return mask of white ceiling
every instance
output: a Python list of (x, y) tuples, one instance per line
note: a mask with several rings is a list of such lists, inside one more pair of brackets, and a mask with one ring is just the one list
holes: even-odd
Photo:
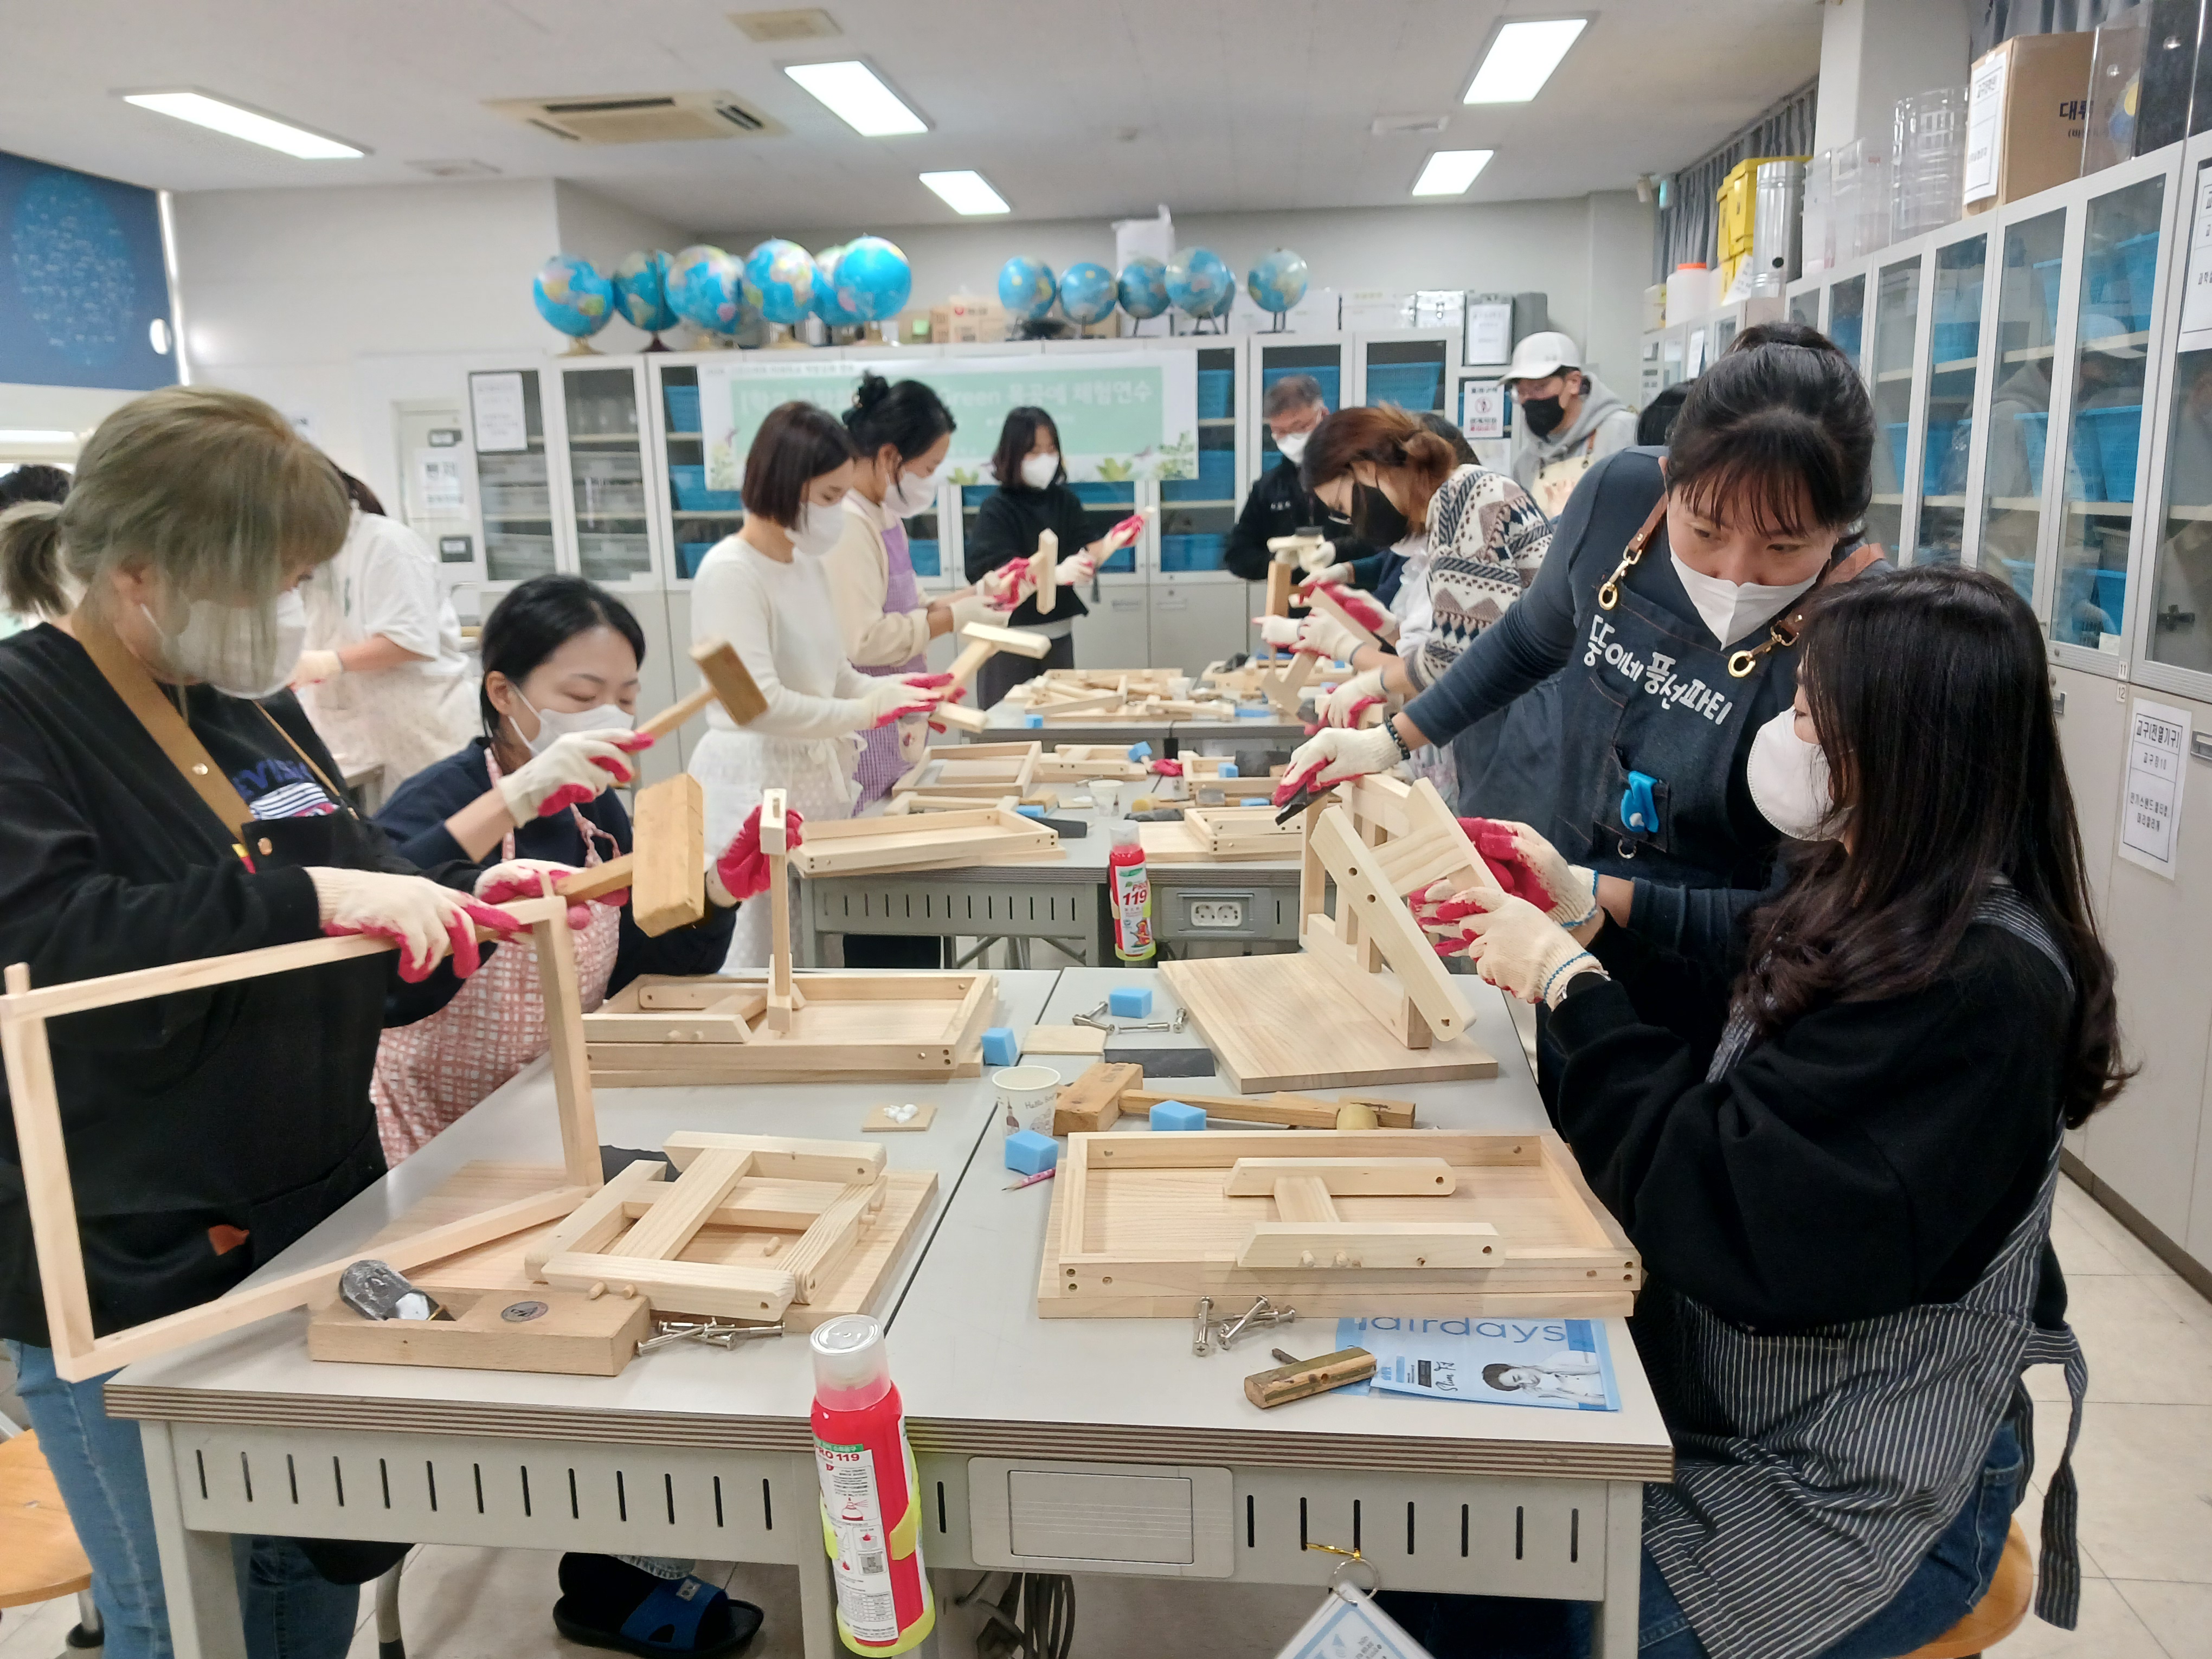
[[(1496, 159), (1465, 201), (1577, 196), (1690, 162), (1817, 70), (1821, 14), (1815, 0), (1610, 0), (1533, 105), (1470, 109), (1457, 102), (1498, 16), (1578, 10), (1507, 0), (828, 0), (843, 38), (776, 47), (754, 44), (727, 21), (736, 0), (0, 0), (8, 50), (0, 56), (0, 148), (145, 185), (179, 191), (423, 181), (409, 161), (470, 157), (516, 177), (571, 179), (686, 228), (948, 222), (955, 217), (915, 180), (921, 169), (975, 167), (1025, 219), (1122, 217), (1165, 201), (1181, 213), (1403, 204), (1430, 149), (1496, 147)], [(516, 125), (482, 107), (487, 99), (675, 90), (732, 91), (789, 127), (781, 137), (586, 148)], [(227, 96), (368, 148), (365, 161), (300, 162), (123, 104), (115, 92), (184, 86)], [(927, 135), (860, 138), (780, 72), (781, 64), (849, 56), (872, 60), (932, 125)], [(1376, 116), (1449, 113), (1444, 134), (1370, 136)]]

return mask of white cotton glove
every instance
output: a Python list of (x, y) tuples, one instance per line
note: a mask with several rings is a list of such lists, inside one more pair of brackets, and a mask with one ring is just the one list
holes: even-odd
[(1316, 535), (1291, 535), (1269, 538), (1267, 544), (1273, 562), (1304, 570), (1333, 562), (1334, 556), (1326, 538)]
[(1096, 576), (1098, 560), (1096, 556), (1085, 552), (1059, 562), (1056, 567), (1056, 583), (1062, 587), (1091, 582)]
[(1024, 557), (1012, 560), (981, 578), (975, 586), (995, 609), (1009, 611), (1018, 606), (1024, 598), (1035, 591), (1035, 583), (1030, 580), (1029, 561)]
[(469, 978), (481, 963), (475, 930), (478, 924), (508, 936), (523, 931), (523, 924), (509, 915), (418, 876), (329, 867), (309, 867), (306, 872), (315, 889), (321, 930), (327, 935), (368, 934), (385, 938), (400, 947), (400, 979), (418, 983), (451, 951), (458, 976)]
[(1316, 610), (1304, 617), (1297, 644), (1299, 652), (1316, 654), (1332, 660), (1350, 661), (1354, 652), (1366, 641), (1328, 615)]
[[(474, 895), (483, 903), (496, 906), (514, 898), (533, 898), (556, 896), (560, 881), (580, 872), (578, 867), (557, 862), (529, 859), (516, 859), (495, 864), (480, 873), (473, 885)], [(573, 931), (583, 931), (591, 922), (590, 903), (596, 902), (617, 908), (628, 902), (627, 888), (586, 902), (571, 902), (567, 914)]]
[(1296, 646), (1298, 642), (1302, 624), (1300, 620), (1286, 617), (1268, 615), (1257, 617), (1251, 619), (1260, 627), (1262, 641), (1270, 647), (1286, 649)]
[(1309, 784), (1317, 787), (1392, 769), (1404, 758), (1387, 723), (1364, 731), (1326, 728), (1296, 750), (1273, 795), (1274, 805), (1284, 805)]
[(1493, 833), (1501, 830), (1510, 834), (1510, 853), (1505, 856), (1517, 858), (1543, 887), (1551, 903), (1546, 914), (1553, 921), (1571, 930), (1592, 921), (1597, 914), (1596, 877), (1592, 869), (1571, 864), (1541, 834), (1525, 823), (1476, 819), (1467, 821), (1478, 827), (1470, 835), (1480, 854), (1496, 864), (1499, 856), (1492, 852)]
[(1323, 726), (1354, 729), (1381, 723), (1388, 701), (1383, 684), (1382, 671), (1379, 668), (1358, 672), (1324, 695), (1316, 705), (1321, 723)]
[(1312, 571), (1307, 580), (1307, 585), (1330, 584), (1349, 587), (1355, 579), (1356, 574), (1352, 564), (1348, 562), (1325, 563)]
[[(1604, 972), (1595, 958), (1560, 927), (1529, 902), (1495, 890), (1470, 890), (1437, 903), (1423, 905), (1421, 916), (1425, 927), (1445, 927), (1444, 954), (1467, 953), (1485, 981), (1499, 987), (1526, 1002), (1556, 1007), (1569, 981), (1583, 972)], [(1449, 938), (1449, 929), (1458, 928), (1457, 939)]]
[(866, 730), (882, 726), (906, 715), (930, 713), (942, 699), (949, 675), (892, 677), (879, 680), (857, 702), (864, 711), (857, 729)]
[(328, 680), (344, 672), (343, 662), (337, 652), (331, 650), (309, 649), (302, 651), (288, 684), (293, 690)]
[(650, 745), (651, 739), (632, 732), (612, 728), (596, 732), (567, 734), (512, 773), (502, 777), (497, 786), (516, 823), (524, 823), (595, 798), (611, 784), (632, 782), (637, 774), (629, 752)]

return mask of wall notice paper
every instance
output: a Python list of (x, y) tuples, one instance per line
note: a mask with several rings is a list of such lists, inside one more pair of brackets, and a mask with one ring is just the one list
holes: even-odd
[(479, 453), (521, 452), (529, 447), (522, 372), (473, 373), (469, 377), (474, 431), (474, 447)]
[(1991, 54), (1974, 70), (1970, 87), (1963, 201), (1971, 204), (1996, 194), (1998, 188), (1998, 143), (2004, 111), (2004, 95), (2009, 58), (1998, 52)]
[(1465, 306), (1462, 363), (1470, 366), (1510, 362), (1512, 347), (1512, 305), (1509, 302), (1470, 302)]
[(2212, 348), (2212, 161), (2201, 165), (2196, 175), (2191, 208), (2191, 232), (2180, 325), (2179, 351), (2193, 351)]
[(1600, 1322), (1573, 1319), (1538, 1320), (1455, 1317), (1379, 1316), (1340, 1318), (1335, 1346), (1365, 1348), (1376, 1357), (1376, 1369), (1369, 1389), (1481, 1403), (1607, 1412), (1620, 1410), (1620, 1400), (1604, 1328)]
[(425, 447), (415, 452), (418, 504), (425, 514), (437, 515), (465, 514), (467, 506), (459, 453), (454, 450)]
[(1334, 1586), (1322, 1606), (1279, 1653), (1277, 1659), (1431, 1659), (1431, 1656), (1358, 1587), (1348, 1583)]
[(1461, 423), (1464, 435), (1471, 441), (1505, 438), (1506, 392), (1502, 381), (1463, 380)]
[(2119, 855), (2172, 880), (2176, 878), (2186, 755), (2190, 744), (2191, 716), (2186, 710), (2136, 698), (2131, 706)]

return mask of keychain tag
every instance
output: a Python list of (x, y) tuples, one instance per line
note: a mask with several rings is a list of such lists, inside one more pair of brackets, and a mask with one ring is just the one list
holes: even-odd
[(1279, 1654), (1278, 1659), (1432, 1659), (1432, 1656), (1383, 1612), (1363, 1589), (1350, 1583), (1334, 1583), (1325, 1601)]

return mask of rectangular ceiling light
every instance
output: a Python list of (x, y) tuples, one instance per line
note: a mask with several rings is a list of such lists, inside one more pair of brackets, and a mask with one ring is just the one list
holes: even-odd
[(1010, 206), (979, 173), (970, 170), (925, 172), (919, 175), (921, 181), (957, 212), (964, 215), (985, 215), (1011, 212)]
[(785, 73), (864, 137), (922, 133), (928, 127), (865, 63), (853, 60), (786, 66)]
[(178, 118), (301, 159), (359, 159), (366, 154), (362, 149), (198, 92), (179, 91), (126, 94), (122, 96), (130, 104)]
[(1505, 23), (1497, 33), (1464, 97), (1465, 105), (1524, 102), (1535, 98), (1586, 26), (1589, 19), (1577, 17), (1547, 20), (1519, 20)]
[(1468, 189), (1496, 153), (1491, 149), (1458, 149), (1431, 152), (1411, 192), (1415, 197), (1461, 195)]
[(58, 429), (0, 429), (0, 444), (18, 445), (58, 445), (76, 443), (79, 435), (74, 431)]

